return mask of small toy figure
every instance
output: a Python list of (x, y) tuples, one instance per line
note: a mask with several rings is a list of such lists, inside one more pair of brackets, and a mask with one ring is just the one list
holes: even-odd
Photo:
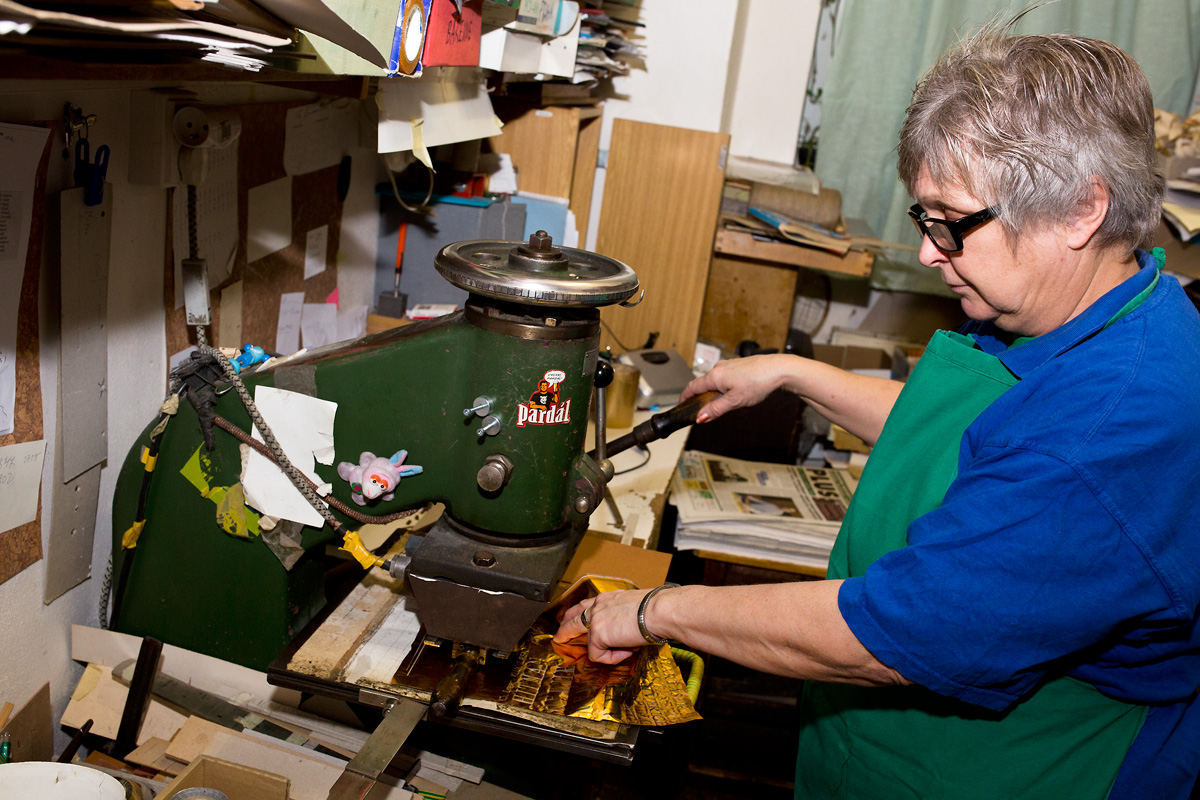
[(419, 474), (424, 471), (420, 465), (403, 465), (407, 454), (407, 450), (399, 450), (389, 458), (377, 456), (370, 452), (363, 452), (357, 465), (350, 462), (340, 462), (337, 467), (338, 475), (351, 483), (353, 501), (359, 505), (366, 505), (367, 501), (382, 497), (385, 501), (393, 499), (395, 488), (403, 477)]
[(232, 365), (237, 373), (256, 364), (266, 361), (268, 357), (263, 348), (250, 344), (246, 344), (240, 353), (230, 358)]

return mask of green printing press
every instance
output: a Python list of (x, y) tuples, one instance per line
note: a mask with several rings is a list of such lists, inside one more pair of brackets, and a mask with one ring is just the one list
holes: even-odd
[[(589, 514), (600, 503), (612, 469), (602, 446), (592, 455), (583, 451), (593, 387), (605, 384), (603, 359), (598, 370), (599, 307), (628, 301), (638, 290), (638, 278), (625, 264), (586, 251), (558, 247), (541, 231), (526, 242), (474, 241), (451, 244), (438, 253), (435, 265), (442, 277), (471, 293), (464, 309), (446, 316), (322, 348), (240, 373), (252, 397), (257, 386), (286, 390), (336, 403), (333, 463), (315, 468), (343, 509), (375, 518), (437, 501), (447, 510), (417, 545), (388, 563), (358, 547), (359, 562), (406, 576), (427, 636), (482, 653), (510, 653), (543, 609), (585, 530)], [(241, 440), (252, 431), (251, 416), (215, 356), (190, 361), (182, 373), (179, 412), (147, 426), (120, 471), (114, 502), (114, 594), (111, 626), (263, 670), (325, 605), (326, 544), (343, 542), (353, 552), (361, 520), (331, 507), (336, 522), (317, 527), (281, 522), (271, 534), (294, 532), (302, 550), (288, 569), (258, 533), (259, 514), (243, 501)], [(670, 433), (660, 421), (623, 445), (638, 444)]]

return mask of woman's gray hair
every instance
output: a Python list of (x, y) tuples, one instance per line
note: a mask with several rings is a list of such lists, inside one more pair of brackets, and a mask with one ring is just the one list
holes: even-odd
[(958, 185), (988, 205), (1000, 207), (999, 219), (1014, 246), (1021, 231), (1035, 230), (1064, 219), (1090, 199), (1096, 179), (1109, 190), (1109, 212), (1094, 237), (1097, 246), (1126, 249), (1149, 245), (1160, 218), (1163, 187), (1155, 144), (1152, 95), (1142, 70), (1128, 55), (1108, 42), (1066, 35), (1009, 35), (1013, 21), (989, 24), (947, 51), (916, 85), (899, 138), (899, 176), (911, 194), (924, 167), (936, 186)]

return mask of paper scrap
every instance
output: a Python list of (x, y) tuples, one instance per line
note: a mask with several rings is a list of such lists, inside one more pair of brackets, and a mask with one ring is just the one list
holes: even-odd
[[(314, 452), (334, 446), (333, 429), (338, 404), (310, 396), (259, 385), (255, 387), (255, 403), (289, 460), (314, 483), (324, 482), (315, 472)], [(324, 518), (304, 498), (277, 466), (256, 451), (249, 454), (241, 480), (247, 503), (261, 513), (315, 527), (324, 526)], [(256, 440), (263, 441), (256, 427), (252, 434)]]
[(345, 341), (361, 337), (366, 334), (370, 311), (370, 307), (366, 305), (358, 305), (339, 310), (337, 318), (337, 341)]
[(336, 305), (325, 303), (307, 303), (302, 306), (301, 326), (302, 340), (304, 349), (312, 349), (337, 341), (337, 331), (338, 325)]
[(280, 307), (275, 346), (275, 351), (281, 355), (286, 355), (294, 353), (300, 348), (300, 335), (304, 302), (304, 292), (299, 292), (281, 294)]
[[(198, 256), (206, 261), (210, 287), (216, 287), (230, 276), (238, 248), (238, 147), (229, 147), (209, 149), (207, 174), (203, 183), (196, 187), (196, 216)], [(182, 261), (189, 256), (187, 187), (179, 186), (174, 191), (172, 201), (172, 233), (176, 295), (175, 308), (184, 307)]]
[(173, 371), (191, 356), (191, 354), (198, 351), (197, 347), (193, 345), (185, 348), (169, 356), (169, 370)]
[(304, 268), (304, 276), (306, 280), (325, 271), (327, 259), (327, 251), (329, 230), (327, 225), (322, 225), (309, 231), (306, 236), (306, 246)]
[(0, 447), (0, 532), (7, 531), (33, 521), (37, 514), (42, 468), (46, 445), (44, 439)]
[(220, 297), (220, 314), (219, 318), (218, 343), (220, 347), (231, 347), (240, 349), (243, 344), (242, 333), (243, 281), (238, 281), (222, 289)]
[(378, 128), (378, 152), (383, 153), (414, 150), (414, 120), (422, 120), (419, 126), (421, 143), (426, 148), (463, 141), (487, 138), (501, 133), (481, 70), (462, 68), (444, 68), (435, 72), (430, 70), (420, 81), (380, 81), (377, 99), (380, 110), (380, 120)]
[(289, 109), (286, 119), (283, 161), (285, 172), (290, 175), (304, 174), (339, 164), (342, 159), (358, 141), (358, 119), (361, 112), (361, 103), (347, 99), (341, 99), (332, 102), (307, 105)]
[(14, 431), (17, 332), (18, 314), (32, 215), (32, 205), (37, 169), (49, 132), (48, 128), (0, 124), (0, 436)]
[(247, 261), (252, 262), (278, 251), (290, 245), (292, 241), (292, 178), (286, 177), (250, 189), (248, 193), (247, 230)]

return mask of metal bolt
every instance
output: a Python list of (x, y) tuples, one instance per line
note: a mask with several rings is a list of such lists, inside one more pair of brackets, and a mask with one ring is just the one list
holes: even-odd
[(586, 495), (579, 495), (574, 502), (574, 509), (581, 514), (588, 514), (592, 509), (592, 502)]
[(490, 416), (485, 419), (481, 428), (476, 431), (477, 437), (483, 437), (487, 435), (495, 436), (499, 433), (501, 426), (500, 420), (494, 416)]
[(509, 481), (514, 464), (502, 454), (491, 454), (485, 461), (477, 473), (477, 482), (481, 489), (487, 492), (497, 492)]
[(529, 242), (530, 248), (539, 251), (549, 251), (553, 245), (552, 237), (545, 230), (538, 230), (530, 235)]
[(473, 562), (475, 566), (483, 567), (485, 568), (493, 566), (496, 560), (494, 555), (491, 551), (481, 550), (475, 552), (473, 556)]
[(474, 399), (471, 407), (463, 410), (464, 417), (469, 417), (473, 414), (480, 416), (486, 416), (490, 413), (491, 401), (483, 396), (479, 396)]

